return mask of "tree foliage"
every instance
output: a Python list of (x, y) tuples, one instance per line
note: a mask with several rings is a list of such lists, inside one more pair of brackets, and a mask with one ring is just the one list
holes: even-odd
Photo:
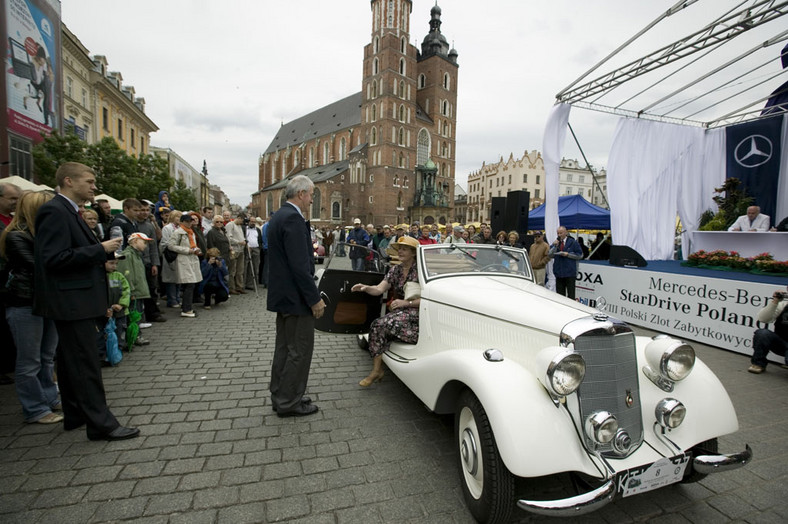
[(158, 191), (170, 189), (173, 181), (169, 174), (166, 160), (151, 154), (144, 154), (137, 157), (130, 155), (123, 151), (111, 137), (105, 137), (97, 143), (88, 145), (74, 134), (67, 131), (65, 134), (52, 133), (33, 148), (34, 169), (40, 183), (55, 187), (55, 172), (61, 164), (71, 161), (84, 163), (96, 171), (98, 193), (105, 193), (118, 200), (129, 198), (147, 199), (155, 202), (158, 198)]
[(732, 177), (726, 179), (722, 187), (714, 189), (717, 194), (713, 199), (718, 206), (718, 211), (715, 215), (710, 209), (701, 214), (699, 230), (704, 231), (719, 231), (726, 230), (729, 226), (733, 224), (738, 217), (745, 214), (747, 209), (753, 202), (753, 198), (748, 196), (744, 188), (739, 189), (741, 182), (739, 179)]
[(192, 190), (190, 190), (182, 180), (176, 180), (175, 187), (169, 194), (170, 202), (177, 210), (184, 211), (200, 211), (198, 202)]

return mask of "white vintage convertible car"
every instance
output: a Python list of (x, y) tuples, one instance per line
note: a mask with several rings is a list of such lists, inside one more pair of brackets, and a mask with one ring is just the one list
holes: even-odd
[[(667, 336), (639, 337), (624, 322), (535, 285), (527, 255), (524, 250), (474, 244), (420, 246), (417, 259), (421, 296), (418, 344), (394, 343), (384, 357), (385, 364), (431, 411), (455, 416), (455, 447), (465, 499), (474, 517), (481, 522), (506, 522), (515, 507), (542, 515), (569, 516), (594, 511), (618, 497), (628, 497), (677, 482), (691, 482), (713, 473), (741, 467), (751, 460), (751, 448), (732, 454), (717, 454), (717, 437), (738, 431), (738, 421), (731, 402), (721, 383), (687, 343)], [(319, 288), (328, 308), (316, 329), (336, 333), (365, 333), (381, 312), (381, 298), (349, 291), (354, 283), (377, 284), (383, 275), (376, 271), (351, 271), (349, 259), (332, 257), (320, 276)], [(557, 475), (571, 475), (578, 494), (555, 500), (535, 500), (521, 495), (520, 485)], [(367, 269), (379, 269), (379, 263), (368, 262)]]

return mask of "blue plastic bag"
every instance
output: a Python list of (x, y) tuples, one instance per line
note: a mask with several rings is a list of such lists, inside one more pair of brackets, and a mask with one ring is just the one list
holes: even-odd
[(115, 318), (109, 318), (104, 330), (106, 335), (106, 360), (113, 366), (115, 366), (122, 361), (122, 353), (119, 348), (116, 330)]

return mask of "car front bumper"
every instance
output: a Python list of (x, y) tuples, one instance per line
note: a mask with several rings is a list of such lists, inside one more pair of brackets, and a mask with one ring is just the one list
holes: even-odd
[[(615, 476), (595, 490), (571, 497), (554, 500), (518, 500), (517, 505), (520, 509), (536, 514), (560, 517), (564, 517), (587, 514), (596, 511), (611, 502), (616, 497), (618, 485)], [(752, 460), (752, 450), (747, 444), (745, 450), (738, 453), (713, 455), (700, 455), (693, 459), (692, 467), (699, 473), (706, 474), (732, 470), (742, 467)]]

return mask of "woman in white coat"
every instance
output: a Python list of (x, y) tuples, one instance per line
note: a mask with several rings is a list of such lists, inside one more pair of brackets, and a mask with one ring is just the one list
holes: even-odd
[(192, 229), (193, 218), (190, 214), (186, 213), (181, 216), (179, 227), (173, 231), (167, 242), (167, 248), (178, 254), (174, 263), (177, 276), (176, 282), (181, 285), (181, 297), (182, 301), (181, 312), (182, 317), (194, 318), (196, 315), (193, 310), (193, 294), (195, 285), (203, 280), (198, 257), (202, 252), (197, 244), (196, 236)]
[(175, 262), (168, 262), (165, 256), (165, 252), (168, 242), (174, 231), (178, 229), (180, 224), (180, 218), (182, 214), (180, 211), (172, 210), (167, 218), (167, 222), (162, 229), (159, 247), (162, 267), (161, 272), (161, 280), (164, 286), (166, 296), (167, 306), (172, 308), (179, 307), (180, 303), (177, 282), (177, 275)]

